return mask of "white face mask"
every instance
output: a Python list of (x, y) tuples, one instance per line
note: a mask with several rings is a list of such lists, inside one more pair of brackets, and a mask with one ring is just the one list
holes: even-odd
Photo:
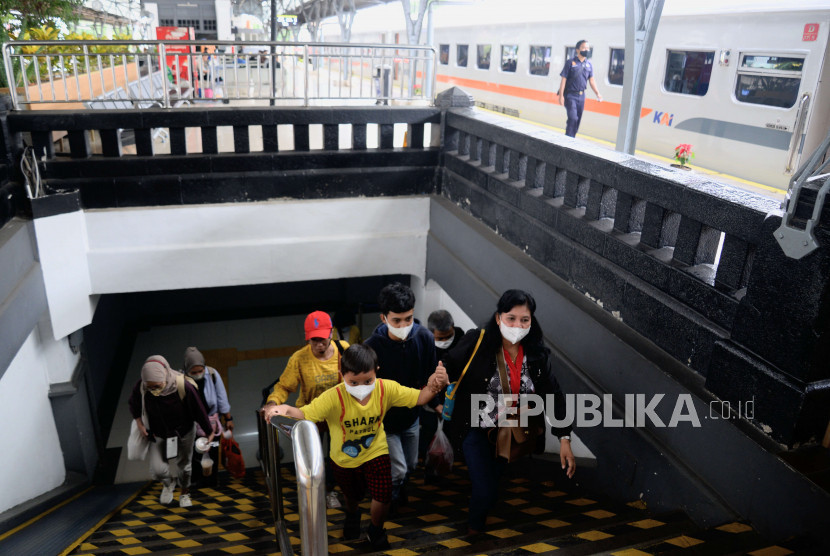
[(436, 340), (435, 343), (436, 348), (441, 349), (448, 349), (451, 345), (454, 339), (454, 335), (447, 339), (448, 340), (440, 341)]
[(502, 336), (512, 344), (518, 344), (529, 332), (531, 328), (509, 327), (503, 322), (499, 322), (499, 326)]
[(388, 330), (389, 328), (390, 333), (401, 340), (406, 340), (414, 325), (414, 323), (404, 327), (396, 328), (392, 326), (387, 322)]
[(372, 384), (364, 385), (352, 386), (348, 384), (345, 384), (345, 387), (348, 393), (354, 397), (359, 401), (363, 400), (371, 394), (375, 387), (375, 382), (370, 383)]
[(205, 374), (205, 373), (204, 369), (203, 371), (189, 374), (190, 377), (197, 381), (203, 378)]

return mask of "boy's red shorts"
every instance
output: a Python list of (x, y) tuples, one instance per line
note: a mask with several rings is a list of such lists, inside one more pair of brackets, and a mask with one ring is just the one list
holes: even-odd
[(388, 454), (384, 454), (373, 459), (356, 468), (343, 468), (332, 462), (332, 470), (336, 481), (347, 499), (357, 502), (361, 501), (367, 488), (372, 499), (382, 503), (391, 503), (392, 486), (391, 479), (391, 462)]

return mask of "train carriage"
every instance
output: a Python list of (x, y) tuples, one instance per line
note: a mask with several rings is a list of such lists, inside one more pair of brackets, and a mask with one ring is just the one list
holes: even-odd
[[(745, 3), (738, 8), (723, 7), (695, 13), (678, 13), (668, 1), (657, 30), (644, 90), (637, 149), (670, 158), (679, 143), (694, 144), (695, 165), (779, 189), (785, 189), (802, 154), (812, 152), (830, 130), (830, 110), (828, 36), (830, 28), (830, 3), (800, 2), (798, 6), (774, 7), (768, 3)], [(599, 103), (588, 89), (580, 133), (615, 143), (621, 105), (625, 62), (624, 14), (589, 13), (584, 10), (557, 13), (566, 7), (558, 5), (536, 19), (528, 12), (528, 22), (459, 25), (456, 18), (438, 17), (433, 43), (437, 53), (437, 92), (456, 85), (468, 90), (481, 106), (519, 117), (564, 128), (566, 120), (565, 109), (558, 104), (559, 73), (580, 38), (591, 42), (594, 74), (605, 102)]]

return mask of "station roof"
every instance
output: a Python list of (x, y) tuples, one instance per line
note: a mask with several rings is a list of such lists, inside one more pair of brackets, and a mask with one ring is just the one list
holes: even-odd
[[(298, 16), (298, 23), (302, 24), (306, 22), (306, 18), (315, 18), (324, 19), (336, 15), (336, 7), (342, 4), (342, 8), (350, 11), (349, 0), (283, 0), (283, 5), (285, 8), (286, 12)], [(397, 0), (353, 0), (356, 11), (363, 9), (386, 4)]]

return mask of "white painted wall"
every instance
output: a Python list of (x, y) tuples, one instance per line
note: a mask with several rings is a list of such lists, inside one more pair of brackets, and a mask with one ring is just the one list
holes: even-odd
[(37, 247), (42, 269), (54, 338), (59, 339), (90, 323), (95, 309), (90, 297), (92, 294), (86, 254), (87, 248), (87, 235), (84, 212), (71, 213), (35, 219), (34, 223), (37, 242)]
[(424, 278), (426, 261), (426, 237), (429, 227), (429, 199), (425, 197), (399, 197), (391, 198), (356, 198), (306, 201), (280, 200), (256, 203), (94, 210), (37, 219), (35, 225), (54, 338), (60, 338), (90, 323), (97, 294), (228, 286), (381, 275), (393, 272)]
[(231, 22), (232, 14), (231, 0), (215, 0), (217, 35), (218, 40), (233, 40), (234, 38), (231, 30), (232, 26)]
[(0, 420), (4, 447), (7, 451), (0, 477), (0, 513), (60, 486), (65, 480), (64, 462), (49, 398), (50, 375), (69, 376), (78, 360), (63, 353), (66, 341), (56, 342), (49, 333), (47, 328), (45, 335), (42, 325), (32, 332), (19, 350), (11, 364), (0, 378)]

